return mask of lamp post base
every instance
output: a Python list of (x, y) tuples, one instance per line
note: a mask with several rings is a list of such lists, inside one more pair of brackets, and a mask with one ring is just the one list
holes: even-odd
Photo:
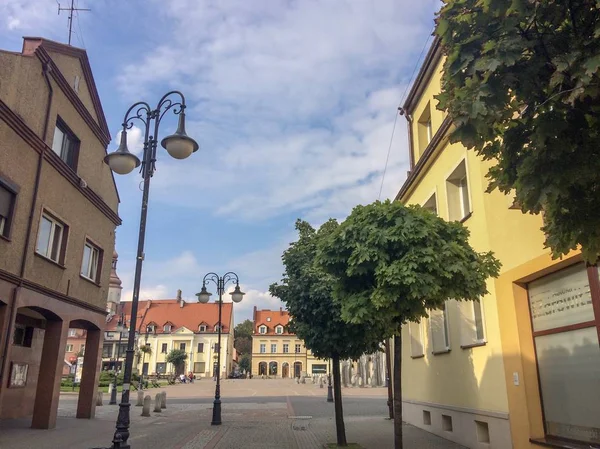
[(211, 425), (220, 425), (222, 424), (221, 417), (221, 400), (219, 399), (215, 399), (213, 405), (213, 414), (212, 418)]
[(112, 387), (110, 398), (109, 405), (116, 405), (117, 403), (117, 384), (115, 381), (113, 384), (113, 389)]
[(332, 386), (330, 385), (328, 385), (327, 390), (327, 402), (334, 402), (334, 400), (332, 390)]

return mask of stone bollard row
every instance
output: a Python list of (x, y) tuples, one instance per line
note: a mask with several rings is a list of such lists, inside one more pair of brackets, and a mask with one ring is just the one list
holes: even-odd
[(161, 409), (166, 409), (166, 401), (167, 395), (165, 391), (164, 390), (161, 394)]
[(103, 393), (100, 391), (98, 391), (97, 394), (96, 402), (96, 406), (102, 406), (103, 404)]
[(151, 396), (148, 395), (143, 398), (143, 408), (141, 416), (148, 417), (150, 416)]
[(161, 403), (162, 395), (161, 393), (157, 393), (155, 397), (155, 405), (154, 412), (156, 413), (160, 413), (161, 411)]
[(139, 390), (138, 392), (137, 390), (137, 401), (136, 406), (143, 406), (144, 404), (144, 391)]

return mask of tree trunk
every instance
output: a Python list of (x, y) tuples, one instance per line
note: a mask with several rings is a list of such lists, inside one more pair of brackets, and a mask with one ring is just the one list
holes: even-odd
[(390, 344), (390, 340), (388, 340), (385, 345), (386, 367), (386, 382), (388, 393), (388, 402), (387, 402), (390, 420), (394, 419), (393, 391), (392, 378), (393, 380), (392, 372), (391, 353)]
[(394, 399), (393, 401), (394, 405), (394, 449), (403, 449), (403, 443), (402, 438), (403, 434), (402, 423), (402, 384), (401, 380), (402, 356), (401, 358), (402, 350), (402, 342), (400, 334), (394, 337), (394, 368), (393, 385), (394, 389), (393, 393)]
[(338, 355), (333, 355), (333, 380), (335, 416), (336, 424), (337, 442), (338, 446), (346, 447), (347, 445), (343, 415), (342, 396), (341, 380), (340, 371), (340, 360)]

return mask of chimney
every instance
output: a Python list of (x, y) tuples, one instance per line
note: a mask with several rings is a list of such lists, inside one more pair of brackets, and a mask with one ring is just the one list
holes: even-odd
[(177, 291), (177, 300), (180, 306), (180, 308), (183, 308), (185, 303), (183, 299), (182, 298), (182, 291), (183, 290), (179, 289)]
[(253, 309), (253, 321), (256, 322), (257, 306), (254, 306)]
[(280, 315), (283, 316), (283, 310), (281, 306), (280, 309)]

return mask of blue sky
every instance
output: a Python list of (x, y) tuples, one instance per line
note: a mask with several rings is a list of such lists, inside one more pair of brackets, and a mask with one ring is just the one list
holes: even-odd
[[(330, 217), (344, 219), (354, 205), (373, 202), (378, 196), (397, 107), (401, 101), (423, 47), (431, 32), (439, 0), (217, 0), (77, 0), (76, 5), (93, 11), (75, 14), (72, 44), (87, 50), (112, 136), (111, 150), (115, 149), (122, 116), (131, 104), (142, 99), (153, 105), (170, 89), (181, 89), (187, 99), (187, 132), (200, 143), (200, 150), (187, 160), (176, 161), (161, 150), (152, 182), (141, 298), (173, 298), (179, 287), (185, 298), (193, 301), (206, 271), (236, 271), (247, 294), (235, 312), (236, 321), (251, 317), (253, 306), (273, 309), (283, 305), (267, 293), (269, 284), (282, 278), (281, 252), (295, 239), (294, 222), (300, 217), (317, 226)], [(57, 15), (57, 0), (0, 0), (0, 48), (20, 51), (23, 35), (40, 36), (67, 43), (67, 15)], [(123, 300), (131, 298), (141, 196), (139, 175), (117, 176), (123, 225), (117, 229), (118, 271), (124, 283)], [(408, 156), (405, 118), (399, 116), (381, 198), (393, 197), (406, 177)], [(141, 151), (140, 133), (134, 129), (129, 136), (130, 149)], [(161, 124), (161, 138), (176, 129), (172, 117)]]

